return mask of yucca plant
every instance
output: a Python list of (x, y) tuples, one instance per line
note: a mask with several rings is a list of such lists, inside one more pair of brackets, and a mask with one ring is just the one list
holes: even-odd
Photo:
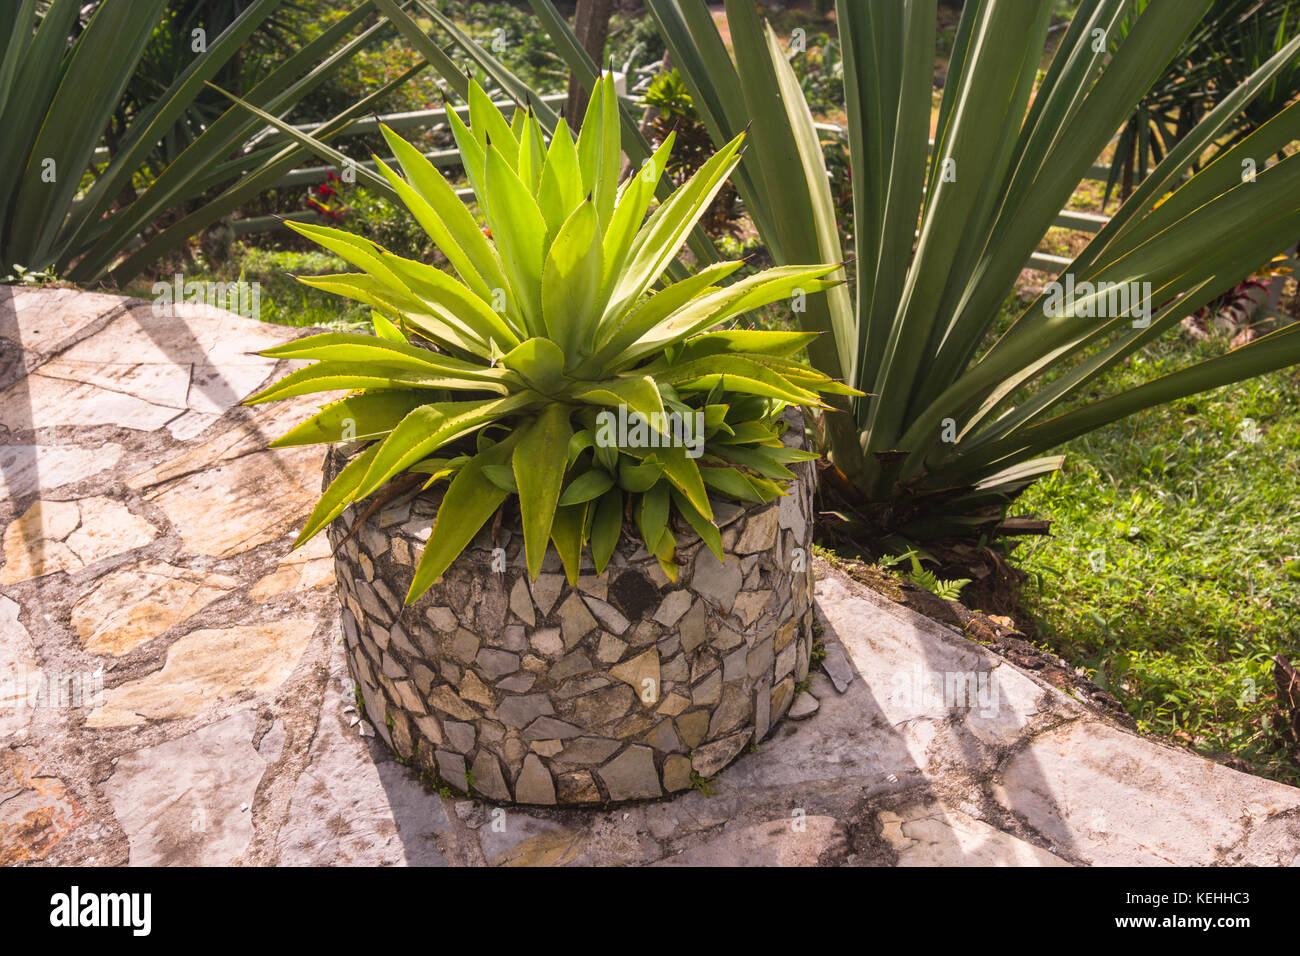
[(325, 333), (269, 349), (263, 355), (313, 361), (247, 401), (260, 402), (315, 392), (349, 391), (274, 443), (278, 446), (356, 440), (366, 442), (329, 485), (297, 539), (303, 544), (347, 508), (407, 473), (428, 484), (447, 480), (434, 526), (408, 592), (408, 604), (435, 582), (492, 516), (517, 499), (528, 571), (535, 578), (552, 541), (572, 582), (587, 546), (598, 574), (612, 557), (626, 518), (670, 577), (676, 577), (674, 515), (723, 559), (709, 494), (751, 503), (771, 501), (793, 475), (786, 465), (816, 456), (782, 445), (782, 411), (789, 404), (823, 408), (819, 393), (846, 394), (851, 390), (792, 358), (815, 335), (716, 327), (800, 291), (809, 296), (831, 285), (838, 264), (782, 266), (721, 286), (742, 262), (720, 262), (673, 283), (664, 276), (692, 227), (740, 159), (743, 134), (734, 138), (646, 218), (672, 146), (672, 137), (622, 183), (617, 102), (612, 76), (597, 83), (576, 141), (561, 119), (548, 140), (533, 112), (519, 108), (509, 122), (477, 83), (468, 84), (469, 126), (452, 109), (446, 113), (486, 223), (483, 228), (440, 173), (411, 145), (382, 129), (405, 178), (378, 160), (380, 173), (448, 259), (459, 279), (427, 264), (394, 255), (364, 238), (319, 225), (290, 225), (362, 271), (300, 280), (371, 305), (377, 334)]
[[(1106, 198), (1118, 186), (1124, 198), (1204, 114), (1289, 43), (1300, 26), (1300, 4), (1289, 0), (1214, 0), (1211, 7), (1170, 64), (1146, 94), (1118, 137), (1106, 184)], [(1300, 93), (1300, 55), (1295, 55), (1271, 80), (1266, 89), (1239, 113), (1224, 140), (1228, 144), (1270, 119)]]
[[(1048, 289), (996, 338), (990, 337), (1022, 268), (1096, 159), (1207, 11), (1211, 0), (1134, 4), (1128, 0), (1082, 0), (1045, 73), (1040, 62), (1055, 4), (966, 0), (931, 144), (930, 140), (936, 1), (837, 2), (854, 191), (856, 282), (800, 315), (807, 328), (835, 333), (811, 354), (816, 366), (868, 393), (825, 421), (833, 468), (824, 474), (862, 533), (902, 530), (916, 536), (999, 530), (1007, 504), (1036, 478), (1060, 466), (1056, 446), (1129, 414), (1300, 362), (1300, 324), (1281, 329), (1232, 352), (1118, 394), (1103, 394), (1105, 374), (1290, 244), (1300, 232), (1300, 160), (1293, 148), (1300, 131), (1300, 105), (1291, 102), (1247, 135), (1225, 144), (1240, 114), (1295, 60), (1300, 37), (1291, 39), (1192, 127), (1060, 277), (1086, 293), (1058, 311)], [(783, 47), (759, 19), (753, 0), (725, 0), (732, 59), (707, 8), (696, 0), (647, 0), (716, 143), (750, 124), (753, 146), (735, 181), (775, 261), (838, 260), (840, 241), (816, 130)], [(1126, 308), (1101, 283), (1142, 290)]]
[[(139, 107), (115, 140), (106, 161), (95, 156), (115, 113), (123, 105), (134, 72), (164, 16), (165, 0), (100, 3), (81, 27), (81, 0), (9, 0), (0, 25), (0, 165), (7, 173), (0, 187), (0, 276), (17, 265), (31, 271), (50, 271), (84, 283), (109, 275), (119, 283), (128, 281), (156, 259), (271, 185), (303, 158), (303, 147), (281, 142), (244, 146), (261, 124), (234, 106), (207, 124), (156, 177), (145, 183), (141, 174), (162, 141), (192, 111), (207, 82), (234, 59), (251, 37), (272, 18), (283, 0), (254, 0), (150, 102)], [(249, 101), (276, 114), (288, 109), (333, 73), (389, 24), (382, 18), (349, 40), (349, 34), (376, 16), (373, 5), (366, 0), (269, 71), (247, 95)], [(424, 65), (420, 65), (316, 129), (318, 138), (329, 139)], [(146, 234), (158, 220), (206, 194), (211, 200), (154, 235)], [(208, 192), (226, 183), (232, 184), (217, 196)]]

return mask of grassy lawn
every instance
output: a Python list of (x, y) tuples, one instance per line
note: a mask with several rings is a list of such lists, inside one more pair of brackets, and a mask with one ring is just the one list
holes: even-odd
[[(1030, 490), (1015, 510), (1053, 518), (1053, 537), (1021, 546), (1015, 559), (1032, 576), (1024, 596), (1025, 620), (1040, 641), (1080, 667), (1119, 698), (1145, 731), (1167, 735), (1208, 754), (1241, 757), (1257, 772), (1300, 785), (1300, 769), (1276, 752), (1268, 724), (1273, 701), (1272, 655), (1300, 656), (1300, 396), (1300, 370), (1290, 369), (1136, 416), (1068, 445), (1065, 469)], [(1223, 341), (1191, 345), (1175, 335), (1115, 372), (1108, 387), (1130, 387), (1225, 348)]]

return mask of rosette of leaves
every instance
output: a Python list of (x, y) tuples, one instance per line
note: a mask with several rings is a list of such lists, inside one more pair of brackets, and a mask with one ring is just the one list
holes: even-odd
[[(447, 110), (465, 170), (487, 223), (484, 228), (420, 151), (383, 129), (404, 177), (379, 160), (378, 168), (460, 277), (391, 253), (363, 238), (327, 227), (292, 223), (295, 229), (363, 271), (299, 280), (371, 305), (377, 335), (329, 332), (268, 349), (263, 355), (313, 361), (247, 401), (256, 402), (345, 389), (347, 393), (273, 443), (277, 446), (357, 440), (368, 441), (328, 486), (297, 540), (300, 546), (350, 506), (404, 473), (448, 485), (406, 599), (409, 604), (435, 582), (507, 499), (518, 498), (528, 572), (535, 578), (552, 541), (571, 581), (576, 580), (585, 546), (602, 572), (627, 524), (675, 579), (676, 529), (699, 536), (720, 558), (724, 557), (709, 495), (755, 503), (773, 500), (793, 476), (787, 465), (815, 456), (782, 444), (782, 410), (790, 404), (823, 409), (820, 393), (857, 394), (793, 357), (814, 337), (808, 333), (719, 328), (756, 307), (827, 288), (840, 264), (783, 266), (722, 285), (742, 262), (715, 263), (674, 282), (666, 275), (687, 235), (739, 160), (743, 135), (731, 141), (646, 217), (673, 143), (670, 136), (641, 168), (620, 181), (619, 121), (613, 81), (606, 75), (597, 86), (576, 140), (561, 120), (548, 140), (532, 111), (516, 110), (509, 122), (478, 85), (469, 86), (469, 125)], [(662, 437), (621, 445), (599, 416), (621, 408)], [(703, 452), (696, 458), (669, 426), (671, 412), (694, 422), (697, 411), (704, 421)]]

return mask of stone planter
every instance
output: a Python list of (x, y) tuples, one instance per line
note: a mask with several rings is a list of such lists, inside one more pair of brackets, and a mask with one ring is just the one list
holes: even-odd
[[(799, 477), (784, 500), (749, 508), (714, 502), (728, 560), (721, 564), (697, 538), (679, 551), (680, 580), (670, 583), (652, 556), (626, 533), (605, 573), (597, 577), (588, 564), (576, 587), (570, 587), (552, 550), (537, 582), (527, 580), (519, 528), (503, 521), (494, 544), (490, 522), (437, 584), (409, 608), (401, 604), (436, 512), (439, 494), (399, 500), (371, 514), (356, 534), (343, 541), (369, 502), (355, 504), (326, 530), (334, 550), (348, 665), (361, 690), (367, 718), (395, 753), (452, 786), (499, 802), (572, 805), (654, 798), (690, 787), (693, 773), (709, 778), (770, 732), (792, 703), (795, 685), (807, 676), (811, 643), (812, 461), (792, 466)], [(326, 457), (326, 478), (331, 480), (346, 459), (336, 448)], [(792, 411), (787, 444), (803, 445), (798, 415)]]

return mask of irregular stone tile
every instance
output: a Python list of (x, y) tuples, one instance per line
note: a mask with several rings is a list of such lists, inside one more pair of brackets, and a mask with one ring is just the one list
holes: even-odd
[(839, 693), (844, 693), (856, 675), (839, 644), (834, 642), (825, 642), (826, 655), (822, 663), (822, 668), (829, 677)]
[(508, 698), (501, 703), (496, 712), (497, 718), (508, 726), (521, 730), (538, 717), (551, 715), (554, 711), (549, 698), (543, 694), (528, 695)]
[(590, 574), (580, 574), (577, 584), (579, 590), (602, 601), (608, 601), (608, 577), (605, 573), (600, 575)]
[(796, 697), (787, 714), (791, 719), (800, 720), (813, 716), (819, 710), (820, 704), (817, 698), (807, 691)]
[(652, 648), (611, 668), (609, 674), (630, 686), (644, 706), (652, 706), (658, 702), (660, 694), (660, 660), (657, 648)]
[(206, 413), (189, 410), (170, 421), (165, 426), (170, 435), (178, 442), (187, 442), (196, 437), (221, 418), (220, 414)]
[(550, 773), (540, 759), (532, 752), (524, 757), (523, 766), (515, 786), (515, 801), (526, 804), (554, 805), (556, 801), (556, 793), (554, 783)]
[[(131, 396), (152, 404), (179, 410), (186, 408), (191, 378), (190, 365), (154, 364), (91, 363), (60, 357), (45, 362), (40, 369), (40, 375), (93, 386), (104, 390)], [(260, 374), (264, 378), (274, 363), (268, 360)], [(249, 391), (259, 383), (260, 379), (249, 386)]]
[(483, 648), (478, 651), (476, 658), (477, 665), (487, 677), (494, 680), (519, 670), (520, 664), (520, 655), (511, 652), (487, 648)]
[(0, 446), (0, 499), (19, 499), (38, 492), (50, 492), (66, 484), (91, 478), (116, 465), (122, 454), (122, 446), (116, 443), (108, 442), (96, 447), (36, 445), (18, 445)]
[(755, 684), (754, 693), (754, 740), (762, 740), (767, 734), (772, 725), (771, 695), (772, 691), (770, 677), (765, 676)]
[(426, 612), (426, 616), (436, 629), (443, 632), (454, 632), (458, 626), (456, 617), (449, 607), (442, 606), (430, 607)]
[(679, 716), (676, 721), (677, 728), (683, 740), (687, 746), (693, 748), (699, 745), (707, 732), (710, 716), (708, 711), (699, 710)]
[(526, 577), (521, 577), (516, 579), (509, 596), (509, 609), (514, 613), (526, 624), (530, 627), (534, 626), (536, 622), (535, 608), (529, 592)]
[(597, 650), (597, 660), (604, 664), (610, 664), (618, 661), (626, 650), (628, 644), (608, 633), (602, 633)]
[(550, 668), (547, 676), (554, 683), (558, 684), (574, 676), (588, 672), (593, 668), (588, 657), (580, 651), (574, 651), (563, 658)]
[(666, 695), (663, 701), (656, 711), (657, 714), (672, 717), (676, 716), (685, 710), (692, 703), (689, 699), (675, 692)]
[(542, 617), (548, 616), (564, 586), (565, 580), (564, 576), (559, 574), (547, 574), (543, 573), (530, 584), (532, 596)]
[(649, 747), (634, 745), (597, 770), (600, 778), (613, 801), (654, 798), (662, 795), (662, 788), (654, 765), (653, 752)]
[(723, 678), (723, 674), (715, 670), (692, 688), (692, 701), (696, 706), (716, 704), (721, 693)]
[(152, 541), (158, 530), (149, 522), (131, 513), (123, 504), (106, 497), (92, 497), (69, 502), (37, 501), (17, 520), (6, 527), (3, 539), (5, 565), (0, 571), (0, 584), (10, 584), (60, 571), (73, 572), (104, 558), (140, 547)]
[(894, 811), (882, 811), (879, 815), (882, 838), (897, 855), (896, 866), (1039, 866), (1060, 867), (1071, 865), (1048, 851), (1001, 831), (958, 810), (938, 805), (911, 804)]
[(557, 763), (580, 765), (592, 765), (602, 763), (618, 750), (621, 741), (606, 738), (583, 736), (568, 744), (555, 758)]
[(560, 774), (557, 779), (557, 799), (565, 803), (599, 803), (602, 799), (600, 792), (590, 772), (586, 771), (574, 771)]
[(515, 812), (508, 815), (505, 829), (484, 826), (479, 829), (480, 843), (485, 859), (490, 866), (516, 867), (544, 867), (563, 866), (576, 859), (582, 847), (581, 834), (546, 820), (541, 820), (524, 813)]
[(158, 464), (131, 476), (125, 484), (133, 490), (146, 489), (197, 471), (209, 469), (218, 463), (229, 461), (266, 449), (268, 444), (311, 415), (330, 396), (301, 396), (254, 407), (247, 419), (232, 425), (206, 442), (196, 445)]
[(691, 585), (693, 589), (721, 609), (723, 614), (730, 614), (741, 586), (742, 572), (739, 561), (733, 557), (724, 563), (718, 561), (711, 551), (702, 547), (697, 553)]
[(180, 413), (177, 408), (151, 403), (130, 395), (43, 375), (38, 370), (0, 393), (0, 421), (24, 423), (26, 427), (76, 426), (111, 425), (146, 432), (157, 430)]
[(496, 687), (500, 690), (516, 693), (525, 693), (533, 686), (537, 678), (534, 674), (522, 672), (500, 680), (496, 682)]
[(745, 529), (735, 546), (735, 551), (740, 554), (751, 554), (757, 552), (770, 550), (775, 544), (778, 530), (779, 512), (778, 507), (769, 507), (759, 513), (748, 517)]
[(467, 664), (473, 661), (478, 653), (480, 645), (479, 639), (475, 634), (464, 628), (458, 628), (451, 644), (451, 653), (457, 660)]
[(689, 655), (707, 639), (707, 609), (704, 601), (696, 601), (691, 610), (682, 617), (678, 626), (678, 634), (682, 646)]
[(459, 688), (459, 695), (465, 700), (479, 704), (490, 710), (496, 705), (497, 698), (495, 693), (481, 681), (479, 677), (472, 671), (466, 670)]
[(67, 345), (83, 330), (108, 313), (124, 309), (125, 300), (119, 296), (71, 289), (25, 289), (10, 287), (0, 291), (0, 334), (19, 342), (26, 350), (46, 354), (53, 353)]
[(831, 816), (811, 815), (800, 818), (779, 819), (757, 824), (730, 824), (698, 845), (652, 864), (656, 866), (766, 867), (833, 865), (843, 860), (849, 850), (848, 830), (844, 823)]
[(229, 866), (241, 857), (253, 836), (252, 806), (254, 793), (267, 763), (251, 743), (258, 719), (252, 711), (243, 711), (182, 737), (126, 754), (117, 761), (104, 789), (129, 843), (131, 866)]
[(642, 737), (642, 741), (660, 752), (668, 753), (682, 750), (682, 744), (675, 730), (672, 720), (668, 719), (660, 722), (648, 733)]
[[(443, 866), (448, 864), (437, 842), (452, 830), (441, 800), (427, 789), (412, 771), (396, 763), (372, 738), (365, 738), (356, 732), (364, 723), (351, 728), (343, 718), (338, 670), (327, 685), (317, 731), (312, 738), (309, 764), (296, 780), (288, 805), (286, 819), (275, 838), (279, 866), (383, 866), (388, 865)], [(456, 777), (441, 772), (443, 751), (438, 751), (440, 775), (458, 789), (465, 786), (463, 757)]]
[(772, 592), (767, 590), (741, 592), (733, 607), (733, 613), (739, 617), (744, 627), (749, 628), (772, 599)]
[(791, 494), (779, 499), (778, 510), (780, 528), (792, 531), (796, 540), (800, 541), (804, 539), (806, 524), (805, 514), (798, 495)]
[(562, 656), (565, 650), (565, 644), (559, 628), (544, 628), (533, 632), (529, 639), (531, 647), (543, 656), (552, 659), (556, 659)]
[(714, 738), (733, 730), (749, 718), (752, 712), (751, 696), (742, 680), (724, 682), (719, 703), (713, 713), (709, 727), (709, 737)]
[(654, 620), (666, 627), (673, 627), (682, 616), (691, 606), (693, 599), (691, 592), (686, 590), (677, 590), (669, 593), (663, 600), (654, 616)]
[(471, 724), (453, 721), (444, 721), (443, 726), (447, 746), (459, 753), (468, 753), (473, 749), (476, 735), (474, 726)]
[(580, 736), (584, 733), (582, 729), (548, 716), (542, 716), (533, 721), (524, 731), (523, 736), (525, 740), (549, 740), (560, 741)]
[(320, 494), (322, 450), (309, 446), (258, 452), (231, 460), (214, 468), (196, 472), (159, 487), (148, 495), (149, 500), (163, 508), (181, 535), (186, 551), (222, 558), (241, 553), (282, 536), (302, 522)]
[(88, 821), (87, 809), (70, 793), (63, 779), (40, 772), (39, 765), (43, 760), (39, 754), (25, 748), (0, 748), (0, 867), (43, 861), (74, 829)]
[(594, 614), (599, 621), (602, 627), (615, 634), (621, 634), (628, 629), (630, 623), (616, 608), (599, 598), (587, 595), (584, 599), (588, 607)]
[(120, 656), (192, 616), (211, 602), (225, 595), (238, 586), (238, 582), (229, 576), (195, 571), (155, 561), (146, 561), (122, 568), (100, 579), (72, 608), (71, 623), (85, 649), (90, 653)]
[(43, 676), (36, 653), (28, 632), (19, 619), (20, 605), (6, 597), (0, 595), (0, 741), (19, 741), (24, 739), (33, 715), (33, 709), (29, 703), (29, 696), (43, 684)]
[(711, 777), (733, 760), (749, 742), (753, 732), (751, 728), (738, 733), (710, 743), (696, 749), (691, 755), (692, 767), (701, 777)]
[(433, 689), (427, 696), (427, 701), (429, 705), (462, 721), (472, 721), (478, 718), (479, 714), (459, 697), (451, 687), (443, 685)]
[(600, 727), (621, 717), (630, 710), (637, 697), (629, 688), (613, 685), (584, 695), (573, 701), (571, 717), (572, 722), (584, 727)]
[(468, 791), (468, 772), (466, 763), (463, 755), (442, 750), (436, 750), (435, 756), (439, 777), (445, 782), (459, 790)]
[(473, 790), (491, 799), (501, 801), (511, 801), (511, 795), (501, 770), (500, 763), (495, 755), (481, 748), (473, 762), (470, 773), (473, 779)]
[(688, 757), (676, 754), (668, 757), (664, 760), (663, 775), (663, 781), (664, 789), (670, 793), (678, 792), (689, 788), (691, 784), (691, 763)]
[(165, 664), (160, 670), (106, 691), (103, 709), (87, 718), (87, 727), (110, 727), (136, 725), (147, 719), (168, 719), (200, 713), (218, 702), (246, 691), (259, 696), (277, 688), (294, 668), (312, 636), (317, 622), (301, 618), (255, 624), (200, 630), (177, 640), (168, 650)]
[[(196, 365), (235, 368), (263, 369), (263, 379), (276, 361), (260, 356), (256, 352), (291, 339), (300, 334), (295, 330), (243, 318), (227, 311), (210, 307), (179, 304), (172, 308), (170, 314), (155, 315), (151, 303), (132, 307), (95, 334), (83, 339), (60, 355), (65, 361), (87, 365), (180, 366)], [(217, 385), (209, 390), (215, 394), (231, 391), (228, 407), (243, 399), (259, 380), (240, 393)]]
[[(1294, 865), (1300, 857), (1300, 823), (1293, 822), (1300, 813), (1300, 790), (1249, 776), (1187, 752), (1169, 748), (1095, 721), (1073, 721), (1039, 736), (1012, 757), (997, 776), (993, 798), (1055, 846), (1091, 865)], [(1274, 820), (1286, 820), (1287, 837), (1273, 845), (1247, 843), (1252, 832)]]
[(597, 622), (578, 593), (574, 592), (561, 604), (558, 613), (565, 649), (571, 649), (588, 633), (596, 627)]

